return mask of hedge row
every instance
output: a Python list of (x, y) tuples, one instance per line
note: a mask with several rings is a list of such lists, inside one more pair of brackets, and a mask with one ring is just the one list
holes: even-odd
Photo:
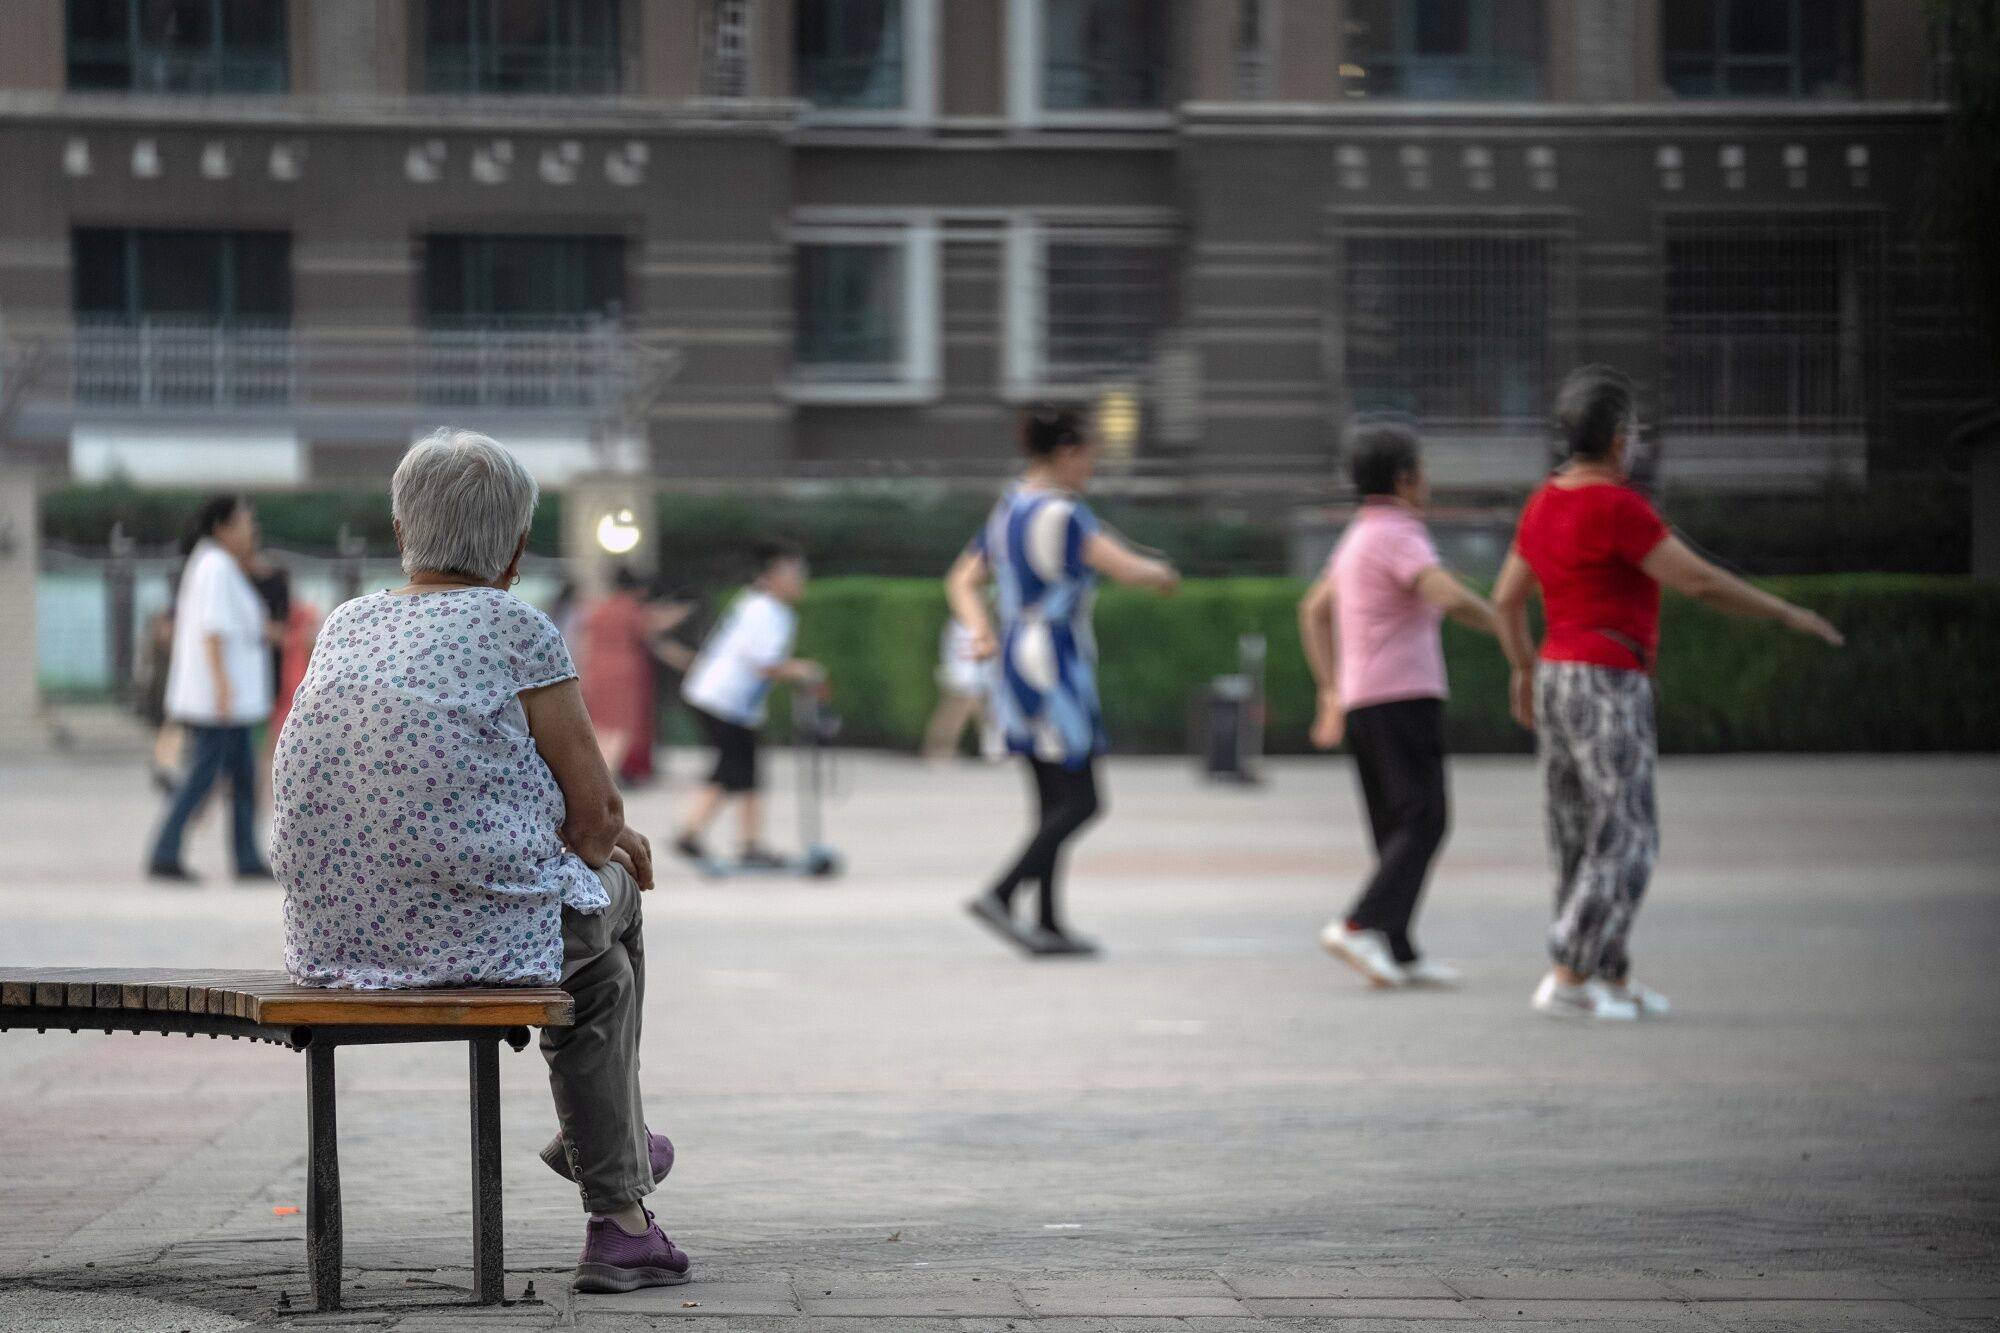
[[(737, 582), (752, 542), (766, 535), (801, 542), (824, 575), (933, 577), (944, 569), (986, 512), (991, 493), (908, 486), (893, 489), (849, 485), (808, 497), (660, 495), (654, 513), (661, 568), (676, 583), (703, 588)], [(1736, 567), (1767, 575), (1877, 570), (1949, 574), (1965, 570), (1969, 553), (1969, 488), (1964, 475), (1942, 472), (1876, 477), (1865, 490), (1842, 486), (1785, 496), (1708, 496), (1669, 492), (1662, 501), (1666, 515), (1691, 542), (1718, 551)], [(1092, 501), (1101, 516), (1143, 544), (1165, 549), (1190, 576), (1278, 575), (1287, 571), (1287, 532), (1282, 522), (1223, 518), (1181, 503), (1103, 498)], [(115, 522), (144, 547), (173, 543), (203, 496), (196, 491), (150, 489), (114, 482), (54, 489), (43, 496), (43, 523), (48, 536), (76, 548), (102, 548)], [(331, 553), (343, 525), (379, 556), (394, 550), (388, 498), (383, 490), (318, 488), (304, 491), (259, 493), (255, 501), (269, 542), (292, 552)], [(531, 535), (531, 551), (557, 553), (561, 495), (545, 495)]]
[[(1683, 600), (1667, 599), (1659, 673), (1661, 743), (1668, 751), (2000, 751), (2000, 585), (1942, 577), (1859, 575), (1770, 580), (1771, 590), (1824, 612), (1847, 632), (1849, 647), (1837, 651), (1770, 626), (1729, 620)], [(1260, 632), (1268, 639), (1269, 748), (1277, 752), (1302, 751), (1314, 692), (1296, 637), (1295, 607), (1303, 585), (1284, 579), (1192, 580), (1172, 600), (1108, 588), (1096, 614), (1105, 710), (1115, 749), (1126, 752), (1170, 752), (1184, 748), (1191, 702), (1206, 681), (1235, 668), (1238, 634)], [(933, 702), (937, 643), (946, 608), (934, 580), (836, 579), (814, 583), (803, 611), (801, 649), (828, 665), (850, 741), (902, 748), (914, 747)], [(1446, 649), (1453, 692), (1447, 720), (1452, 748), (1465, 752), (1525, 750), (1530, 743), (1506, 715), (1505, 664), (1491, 639), (1447, 625)]]

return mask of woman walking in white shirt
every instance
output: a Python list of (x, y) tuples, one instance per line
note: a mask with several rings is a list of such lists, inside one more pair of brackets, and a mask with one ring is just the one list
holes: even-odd
[(257, 845), (255, 823), (257, 780), (250, 729), (269, 714), (273, 701), (266, 607), (244, 571), (258, 544), (257, 519), (245, 496), (224, 494), (205, 502), (190, 529), (190, 552), (178, 593), (165, 702), (166, 716), (187, 728), (190, 755), (185, 773), (152, 847), (147, 873), (156, 880), (186, 884), (198, 882), (182, 864), (182, 843), (186, 826), (220, 776), (230, 785), (235, 871), (241, 881), (269, 881), (272, 876)]

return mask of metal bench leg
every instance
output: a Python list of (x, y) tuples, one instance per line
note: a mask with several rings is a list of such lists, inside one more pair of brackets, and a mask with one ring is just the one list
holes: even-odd
[(330, 1311), (340, 1309), (343, 1241), (335, 1101), (335, 1047), (316, 1041), (307, 1046), (309, 1155), (307, 1191), (307, 1256), (312, 1294), (317, 1311)]
[(487, 1038), (469, 1041), (471, 1088), (471, 1139), (473, 1214), (473, 1293), (475, 1304), (494, 1304), (503, 1301), (505, 1280), (500, 1146), (501, 1138), (497, 1039)]

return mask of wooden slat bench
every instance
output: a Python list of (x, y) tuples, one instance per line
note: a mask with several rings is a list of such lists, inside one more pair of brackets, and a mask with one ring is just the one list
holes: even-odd
[(307, 1259), (314, 1302), (320, 1311), (339, 1309), (343, 1246), (335, 1103), (334, 1052), (341, 1045), (465, 1041), (470, 1049), (474, 1301), (483, 1305), (501, 1301), (504, 1283), (498, 1049), (502, 1040), (517, 1051), (525, 1047), (532, 1027), (565, 1026), (573, 1022), (573, 1000), (559, 988), (505, 988), (368, 991), (301, 988), (279, 972), (0, 967), (0, 1029), (176, 1033), (269, 1042), (303, 1052), (307, 1057), (308, 1109)]

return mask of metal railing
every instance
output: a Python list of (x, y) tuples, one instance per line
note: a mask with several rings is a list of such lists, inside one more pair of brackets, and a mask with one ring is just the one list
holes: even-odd
[(623, 62), (615, 47), (557, 47), (534, 45), (482, 45), (436, 48), (426, 52), (424, 63), (426, 91), (434, 93), (504, 94), (515, 93), (559, 95), (610, 96), (621, 92)]
[(49, 346), (51, 368), (38, 377), (43, 399), (52, 389), (76, 407), (217, 413), (386, 412), (433, 406), (486, 407), (606, 418), (617, 417), (643, 385), (660, 381), (676, 359), (671, 349), (631, 334), (617, 321), (556, 319), (373, 333), (299, 333), (283, 328), (232, 323), (102, 320), (79, 322), (71, 339)]

